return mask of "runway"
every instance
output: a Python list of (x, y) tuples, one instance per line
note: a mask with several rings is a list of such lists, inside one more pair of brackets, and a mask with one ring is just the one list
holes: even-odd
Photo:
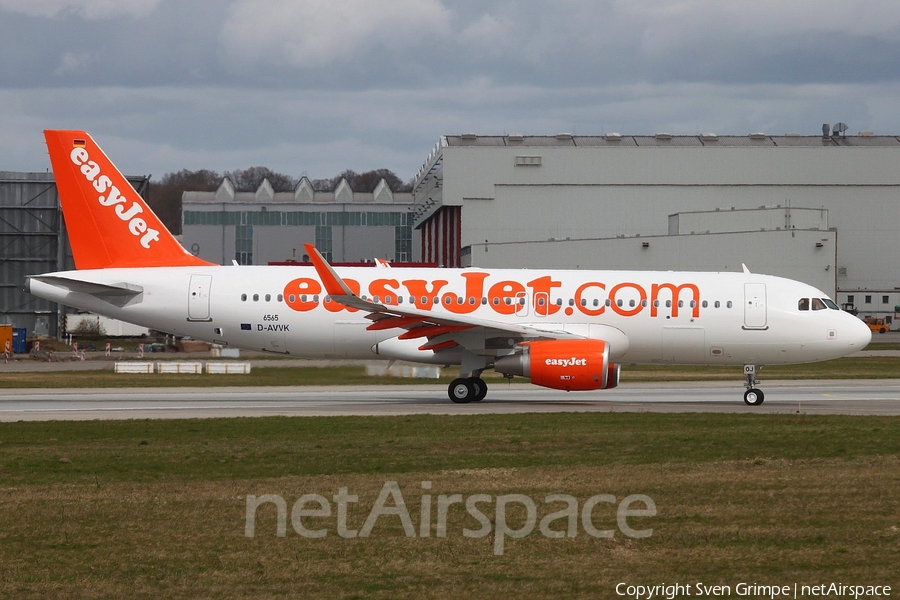
[(762, 386), (767, 398), (762, 406), (746, 406), (742, 401), (743, 388), (737, 385), (725, 386), (717, 382), (687, 382), (664, 384), (626, 384), (609, 391), (568, 393), (540, 388), (525, 384), (493, 384), (484, 402), (459, 405), (449, 402), (445, 386), (427, 385), (246, 388), (155, 388), (56, 390), (0, 390), (0, 421), (237, 417), (282, 415), (290, 416), (447, 414), (486, 414), (544, 412), (687, 412), (877, 415), (900, 416), (900, 380), (834, 380), (830, 381), (772, 381)]

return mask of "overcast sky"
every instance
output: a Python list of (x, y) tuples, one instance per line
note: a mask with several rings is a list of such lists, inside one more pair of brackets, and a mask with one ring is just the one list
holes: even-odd
[(184, 168), (223, 171), (262, 165), (294, 177), (327, 178), (349, 167), (357, 171), (386, 167), (409, 180), (442, 134), (553, 134), (652, 133), (745, 135), (751, 132), (821, 134), (821, 123), (846, 122), (852, 135), (861, 130), (900, 135), (900, 7), (893, 0), (0, 0), (0, 170), (45, 171), (49, 166), (41, 131), (46, 128), (85, 128), (125, 173), (161, 175)]

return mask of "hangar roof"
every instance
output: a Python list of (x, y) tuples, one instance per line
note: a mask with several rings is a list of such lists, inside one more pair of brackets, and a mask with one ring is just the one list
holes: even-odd
[(552, 136), (526, 136), (514, 134), (499, 136), (486, 136), (471, 134), (445, 136), (445, 146), (456, 147), (895, 147), (900, 146), (900, 136), (878, 136), (865, 134), (856, 136), (803, 136), (797, 135), (771, 136), (756, 132), (746, 136), (718, 136), (714, 134), (706, 134), (685, 136), (662, 133), (651, 136), (628, 136), (611, 133), (601, 136), (591, 135), (581, 136), (563, 133)]

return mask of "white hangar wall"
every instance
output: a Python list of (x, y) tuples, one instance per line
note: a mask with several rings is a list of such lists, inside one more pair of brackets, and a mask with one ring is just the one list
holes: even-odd
[[(515, 261), (527, 262), (529, 268), (619, 269), (624, 270), (685, 270), (689, 264), (691, 270), (741, 272), (743, 263), (753, 272), (769, 274), (776, 273), (780, 276), (803, 281), (818, 288), (833, 297), (835, 292), (834, 262), (837, 233), (833, 231), (801, 230), (769, 230), (771, 231), (668, 236), (647, 236), (607, 239), (473, 244), (464, 257), (471, 266), (501, 268)], [(754, 261), (747, 261), (748, 250), (753, 250)]]
[[(701, 252), (689, 248), (700, 244), (707, 253), (728, 256), (728, 262), (754, 264), (753, 270), (800, 279), (828, 290), (844, 292), (900, 289), (900, 276), (893, 257), (900, 256), (900, 143), (897, 137), (864, 135), (843, 137), (790, 136), (754, 136), (534, 136), (445, 136), (418, 174), (415, 185), (416, 227), (422, 234), (423, 252), (433, 234), (436, 248), (442, 245), (441, 235), (454, 235), (430, 226), (444, 211), (458, 210), (458, 242), (460, 253), (458, 264), (483, 264), (483, 245), (516, 242), (545, 242), (550, 239), (606, 239), (603, 255), (623, 257), (615, 263), (623, 268), (646, 268), (639, 255), (617, 249), (617, 236), (668, 236), (672, 214), (698, 225), (708, 217), (689, 215), (724, 209), (748, 210), (766, 206), (790, 206), (794, 211), (792, 227), (813, 231), (820, 219), (812, 209), (827, 210), (827, 226), (837, 232), (832, 244), (838, 251), (828, 265), (818, 260), (807, 267), (790, 264), (787, 253), (775, 253), (764, 243), (713, 236), (700, 240), (675, 242), (660, 268), (702, 269)], [(527, 267), (546, 254), (556, 266), (574, 267), (583, 261), (579, 246), (562, 244), (531, 245), (490, 259), (496, 266)], [(784, 215), (747, 213), (734, 222), (717, 221), (718, 228), (706, 227), (699, 231), (757, 231), (784, 226)], [(829, 266), (830, 286), (821, 284), (825, 266)], [(817, 236), (812, 233), (802, 239), (806, 245)]]

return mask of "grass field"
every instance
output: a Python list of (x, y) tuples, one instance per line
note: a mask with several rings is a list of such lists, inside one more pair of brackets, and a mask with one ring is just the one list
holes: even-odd
[[(459, 598), (615, 598), (615, 584), (695, 583), (735, 585), (740, 582), (780, 585), (830, 583), (900, 586), (900, 418), (788, 415), (572, 413), (527, 415), (283, 418), (99, 422), (26, 422), (0, 424), (0, 598), (188, 597), (193, 598)], [(601, 503), (592, 512), (592, 524), (615, 532), (611, 539), (591, 537), (578, 519), (575, 537), (547, 538), (535, 530), (524, 538), (506, 539), (503, 555), (495, 554), (497, 517), (491, 502), (480, 505), (491, 526), (490, 536), (465, 538), (462, 528), (477, 529), (480, 524), (458, 503), (449, 510), (446, 537), (436, 537), (436, 506), (441, 495), (524, 494), (536, 501), (538, 520), (566, 505), (544, 503), (547, 494), (570, 494), (582, 505), (590, 496), (645, 494), (656, 504), (656, 515), (630, 518), (635, 529), (653, 529), (650, 538), (627, 538), (618, 527), (614, 503)], [(280, 494), (289, 509), (302, 494), (318, 494), (330, 501), (342, 486), (360, 499), (349, 507), (348, 527), (359, 530), (386, 481), (398, 481), (416, 533), (407, 538), (398, 515), (381, 515), (368, 537), (347, 539), (336, 534), (335, 503), (330, 517), (304, 516), (303, 526), (328, 529), (324, 538), (312, 539), (297, 534), (288, 515), (286, 536), (277, 537), (274, 504), (258, 508), (255, 537), (245, 537), (247, 495)], [(431, 527), (420, 530), (423, 494), (432, 496)], [(511, 529), (524, 525), (525, 509), (516, 504), (506, 514)], [(566, 519), (553, 521), (552, 530), (566, 530)]]
[[(443, 368), (441, 380), (411, 379), (366, 376), (363, 366), (351, 365), (335, 367), (256, 367), (247, 375), (169, 375), (165, 374), (137, 375), (116, 374), (108, 370), (76, 371), (7, 372), (0, 374), (0, 388), (161, 387), (255, 386), (401, 384), (448, 383), (458, 375), (458, 367)], [(759, 376), (763, 379), (900, 379), (900, 357), (869, 356), (846, 358), (818, 363), (764, 367)], [(624, 365), (622, 369), (622, 381), (691, 381), (714, 380), (740, 382), (743, 377), (741, 367), (678, 366), (666, 365)], [(488, 383), (504, 379), (493, 371), (485, 371), (484, 376)], [(521, 377), (514, 381), (525, 382)]]

